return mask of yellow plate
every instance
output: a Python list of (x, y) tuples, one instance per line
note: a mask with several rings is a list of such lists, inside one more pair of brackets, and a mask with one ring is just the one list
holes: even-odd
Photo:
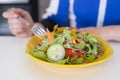
[[(28, 53), (29, 56), (34, 60), (49, 66), (59, 67), (64, 68), (77, 68), (90, 66), (98, 64), (103, 62), (109, 59), (113, 54), (113, 49), (112, 48), (105, 40), (98, 36), (94, 34), (91, 34), (94, 36), (98, 38), (103, 44), (105, 48), (104, 55), (100, 58), (95, 60), (94, 62), (82, 64), (76, 65), (66, 65), (60, 64), (50, 63), (42, 60), (34, 57)], [(38, 37), (34, 36), (27, 42), (26, 48), (26, 52), (33, 51), (38, 44), (39, 44), (40, 40)]]

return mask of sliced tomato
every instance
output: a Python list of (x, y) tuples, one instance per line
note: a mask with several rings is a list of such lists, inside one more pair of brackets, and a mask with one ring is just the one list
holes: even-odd
[(80, 55), (84, 55), (85, 53), (85, 51), (83, 50), (76, 50), (76, 52)]
[(73, 50), (69, 48), (64, 49), (66, 50), (66, 56), (69, 57), (73, 57), (75, 55)]

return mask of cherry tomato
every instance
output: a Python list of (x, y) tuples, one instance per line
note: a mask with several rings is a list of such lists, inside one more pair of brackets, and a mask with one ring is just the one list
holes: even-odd
[(75, 55), (73, 50), (69, 48), (64, 49), (66, 50), (66, 56), (69, 57), (73, 57)]

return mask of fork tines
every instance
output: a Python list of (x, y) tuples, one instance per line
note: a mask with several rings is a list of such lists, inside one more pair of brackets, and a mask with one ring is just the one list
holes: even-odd
[(44, 35), (47, 34), (46, 30), (44, 29), (42, 24), (34, 24), (34, 25), (31, 30), (33, 33), (34, 34), (39, 37), (42, 38), (44, 38)]

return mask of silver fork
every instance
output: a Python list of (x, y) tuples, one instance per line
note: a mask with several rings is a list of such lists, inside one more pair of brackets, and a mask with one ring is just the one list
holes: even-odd
[[(32, 33), (42, 39), (43, 39), (45, 34), (47, 34), (47, 32), (43, 25), (39, 23), (35, 23), (31, 29)], [(19, 22), (20, 21), (24, 24), (29, 25), (29, 22), (25, 20), (25, 19), (20, 16), (18, 18)]]
[[(32, 33), (42, 39), (46, 37), (44, 36), (48, 33), (47, 32), (43, 25), (39, 23), (35, 23), (31, 29)], [(20, 16), (19, 17), (18, 19), (20, 19), (18, 20), (27, 25), (29, 25), (29, 22), (25, 20), (25, 19)]]
[[(47, 34), (47, 32), (43, 25), (38, 23), (35, 23), (31, 29), (32, 33), (39, 37), (43, 39), (45, 34)], [(28, 26), (29, 26), (29, 22), (22, 17), (20, 16), (18, 16), (18, 20), (24, 24)], [(9, 11), (12, 13), (13, 13), (15, 12), (11, 11), (11, 9), (6, 10)]]
[(34, 34), (42, 39), (44, 38), (44, 37), (47, 33), (47, 32), (43, 25), (38, 23), (35, 23), (31, 29), (32, 33)]

